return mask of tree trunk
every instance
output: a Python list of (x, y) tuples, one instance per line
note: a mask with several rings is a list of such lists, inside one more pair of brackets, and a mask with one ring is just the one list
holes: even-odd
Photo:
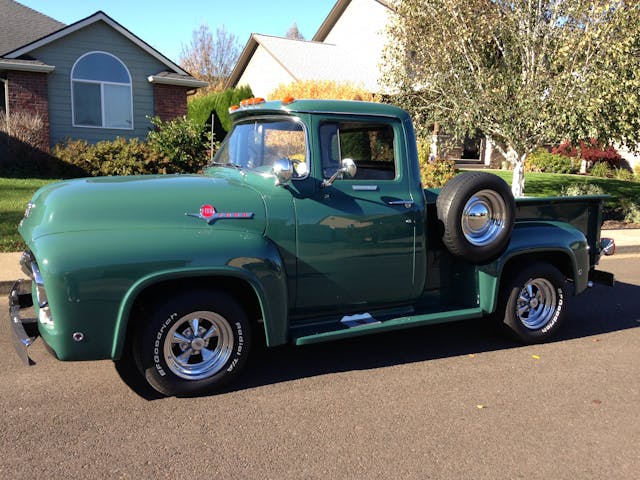
[(491, 166), (491, 161), (493, 154), (493, 141), (490, 136), (486, 136), (485, 139), (484, 160), (484, 164), (489, 167)]
[(429, 161), (431, 162), (435, 161), (438, 156), (439, 152), (438, 138), (439, 132), (439, 123), (434, 123), (431, 139)]
[(524, 165), (526, 158), (526, 154), (519, 156), (516, 151), (510, 148), (509, 153), (510, 160), (514, 166), (512, 184), (512, 193), (515, 198), (522, 197), (524, 194), (525, 185), (524, 170)]

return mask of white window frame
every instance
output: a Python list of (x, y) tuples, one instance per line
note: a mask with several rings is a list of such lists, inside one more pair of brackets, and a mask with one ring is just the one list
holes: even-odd
[[(133, 102), (132, 79), (130, 72), (126, 65), (116, 56), (108, 52), (102, 51), (90, 51), (80, 56), (73, 65), (70, 72), (71, 106), (71, 118), (73, 127), (82, 128), (104, 129), (111, 130), (134, 130)], [(82, 79), (75, 79), (73, 75), (77, 64), (85, 57), (92, 54), (103, 54), (113, 58), (123, 66), (129, 78), (129, 82), (125, 83)], [(74, 92), (74, 83), (80, 83), (91, 84), (100, 86), (101, 114), (101, 125), (90, 125), (76, 124), (75, 119)], [(105, 100), (104, 89), (104, 85), (110, 85), (125, 86), (129, 88), (130, 100), (131, 127), (113, 127), (105, 126), (106, 122)]]

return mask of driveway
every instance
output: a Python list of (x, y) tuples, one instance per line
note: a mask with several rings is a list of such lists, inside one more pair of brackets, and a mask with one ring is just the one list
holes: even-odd
[(0, 403), (1, 478), (207, 478), (296, 479), (305, 478), (582, 479), (637, 479), (640, 465), (640, 256), (616, 256), (603, 260), (602, 269), (615, 272), (619, 282), (615, 288), (598, 286), (569, 303), (570, 321), (558, 341), (544, 345), (523, 347), (497, 337), (477, 321), (416, 329), (327, 344), (256, 351), (235, 389), (216, 396), (189, 399), (157, 398), (143, 390), (134, 391), (122, 381), (111, 362), (62, 363), (50, 357), (39, 340), (31, 349), (37, 366), (22, 367), (10, 344), (6, 299), (0, 300)]

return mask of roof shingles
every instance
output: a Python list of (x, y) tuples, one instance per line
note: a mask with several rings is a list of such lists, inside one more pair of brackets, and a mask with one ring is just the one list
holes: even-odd
[(12, 0), (0, 0), (0, 57), (22, 46), (65, 27), (65, 24)]

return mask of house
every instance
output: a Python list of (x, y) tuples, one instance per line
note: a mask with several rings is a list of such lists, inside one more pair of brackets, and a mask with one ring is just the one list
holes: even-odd
[(373, 93), (383, 92), (379, 68), (386, 39), (385, 30), (393, 11), (388, 2), (380, 0), (338, 0), (310, 42), (306, 41), (256, 34), (252, 34), (243, 50), (235, 67), (226, 83), (226, 87), (249, 85), (254, 95), (266, 98), (279, 85), (301, 80), (332, 80), (342, 82), (348, 81), (358, 85)]
[(0, 109), (10, 121), (13, 115), (27, 113), (40, 116), (43, 127), (33, 146), (43, 151), (49, 151), (50, 147), (69, 138), (86, 140), (91, 143), (120, 136), (127, 138), (145, 137), (151, 126), (147, 116), (158, 116), (164, 120), (186, 114), (188, 93), (207, 84), (198, 80), (103, 12), (99, 11), (70, 25), (64, 24), (11, 0), (0, 0)]

